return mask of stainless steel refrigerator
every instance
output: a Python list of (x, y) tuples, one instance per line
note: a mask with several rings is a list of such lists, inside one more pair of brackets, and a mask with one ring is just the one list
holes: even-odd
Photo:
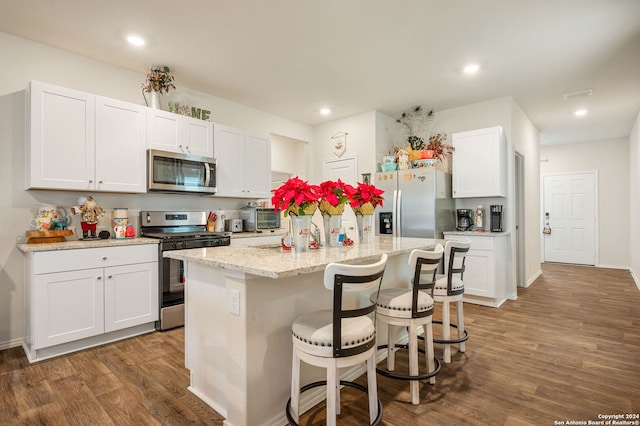
[(455, 219), (451, 189), (451, 175), (432, 167), (427, 167), (391, 172), (382, 172), (374, 174), (373, 184), (377, 187), (384, 190), (384, 207), (377, 207), (375, 212), (376, 234), (381, 235), (391, 234), (400, 237), (443, 238), (443, 232), (454, 230)]

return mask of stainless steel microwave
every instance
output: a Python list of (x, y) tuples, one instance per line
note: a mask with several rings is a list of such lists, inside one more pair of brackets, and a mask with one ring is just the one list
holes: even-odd
[(193, 193), (207, 193), (212, 194), (216, 192), (216, 160), (213, 158), (182, 154), (151, 149), (147, 151), (148, 191), (180, 192)]
[(240, 210), (239, 215), (243, 222), (244, 231), (252, 231), (259, 232), (267, 230), (278, 229), (280, 228), (280, 213), (274, 211), (274, 208), (247, 207)]

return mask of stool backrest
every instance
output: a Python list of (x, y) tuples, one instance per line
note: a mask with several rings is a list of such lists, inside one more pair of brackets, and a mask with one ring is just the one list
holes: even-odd
[(424, 317), (433, 314), (433, 308), (429, 310), (418, 311), (418, 299), (419, 291), (425, 290), (429, 290), (432, 297), (435, 285), (437, 269), (443, 257), (444, 252), (444, 248), (441, 244), (437, 244), (433, 251), (422, 250), (416, 249), (411, 252), (408, 263), (410, 267), (414, 270), (414, 275), (412, 279), (412, 318)]
[(357, 292), (374, 291), (377, 296), (379, 292), (388, 256), (382, 253), (381, 259), (375, 263), (363, 265), (354, 265), (331, 263), (326, 266), (324, 276), (324, 284), (326, 288), (333, 291), (333, 345), (334, 357), (349, 356), (364, 352), (375, 345), (375, 339), (372, 339), (361, 346), (352, 347), (347, 349), (342, 349), (342, 320), (346, 318), (353, 318), (368, 315), (375, 311), (377, 299), (371, 301), (369, 297), (358, 299), (362, 302), (355, 308), (346, 308), (343, 304), (344, 292)]
[(465, 269), (465, 260), (470, 247), (470, 240), (463, 238), (461, 239), (451, 240), (447, 240), (445, 247), (445, 256), (448, 256), (448, 263), (446, 268), (447, 282), (447, 295), (451, 296), (464, 293), (464, 287), (462, 286), (454, 291), (452, 287), (454, 274), (459, 274), (459, 278), (462, 282)]

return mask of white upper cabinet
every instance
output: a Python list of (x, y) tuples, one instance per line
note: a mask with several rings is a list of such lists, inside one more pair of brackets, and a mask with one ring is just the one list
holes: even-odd
[(248, 198), (267, 198), (271, 196), (270, 188), (271, 176), (271, 149), (270, 140), (267, 135), (252, 134), (233, 127), (215, 124), (214, 129), (214, 156), (217, 161), (217, 196)]
[(452, 134), (452, 144), (455, 149), (452, 159), (453, 198), (486, 197), (507, 197), (507, 155), (506, 142), (500, 126), (489, 128)]
[(27, 188), (42, 188), (80, 190), (93, 189), (91, 180), (95, 179), (94, 155), (95, 143), (95, 97), (87, 93), (32, 81), (28, 91), (28, 99)]
[(27, 188), (124, 192), (145, 192), (145, 162), (146, 126), (145, 107), (39, 82), (31, 81), (28, 93), (28, 123)]
[(214, 153), (213, 138), (214, 140), (213, 129), (213, 123), (208, 121), (190, 117), (184, 117), (184, 122), (183, 139), (185, 146), (185, 153), (209, 157), (213, 157)]
[(213, 157), (213, 123), (206, 121), (169, 112), (155, 109), (148, 109), (147, 112), (147, 148), (207, 157)]
[(97, 96), (96, 101), (96, 142), (95, 149), (96, 159), (95, 163), (96, 189), (104, 191), (121, 192), (146, 192), (146, 159), (145, 155), (146, 133), (146, 107), (125, 102)]

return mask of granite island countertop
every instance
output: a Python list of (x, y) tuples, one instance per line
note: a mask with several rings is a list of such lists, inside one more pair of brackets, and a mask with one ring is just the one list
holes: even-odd
[(242, 272), (269, 278), (277, 279), (323, 271), (327, 264), (334, 262), (355, 263), (367, 263), (378, 259), (383, 252), (391, 256), (408, 253), (415, 249), (432, 249), (439, 240), (418, 238), (373, 237), (371, 244), (355, 244), (351, 246), (337, 247), (321, 247), (300, 253), (293, 250), (289, 251), (283, 250), (279, 244), (262, 244), (246, 247), (234, 247), (230, 246), (169, 251), (163, 253), (164, 257), (196, 263), (220, 269)]

